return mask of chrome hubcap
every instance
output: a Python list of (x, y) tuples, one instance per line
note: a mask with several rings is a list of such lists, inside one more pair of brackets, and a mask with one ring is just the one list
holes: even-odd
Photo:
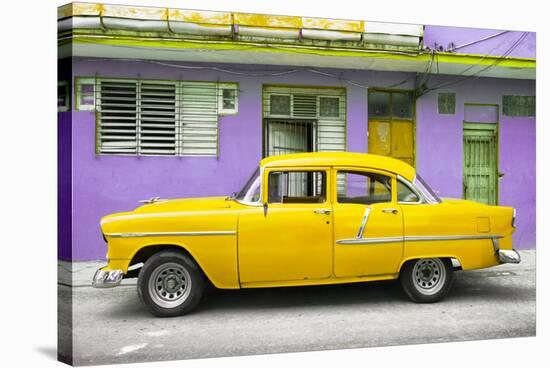
[(182, 304), (188, 298), (191, 288), (191, 280), (189, 272), (181, 265), (177, 263), (171, 262), (160, 265), (154, 269), (149, 280), (148, 287), (149, 293), (153, 301), (158, 305), (165, 308), (173, 308)]
[(417, 261), (413, 270), (413, 284), (419, 292), (425, 295), (433, 295), (440, 291), (445, 282), (446, 272), (443, 262), (437, 258), (423, 259)]

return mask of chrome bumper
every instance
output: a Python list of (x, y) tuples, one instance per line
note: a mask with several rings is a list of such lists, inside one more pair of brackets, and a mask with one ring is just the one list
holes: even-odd
[(100, 269), (96, 271), (93, 277), (92, 286), (96, 288), (110, 288), (118, 286), (122, 280), (124, 275), (122, 270), (104, 270)]
[(498, 250), (498, 255), (500, 264), (508, 263), (512, 263), (516, 264), (521, 262), (521, 258), (519, 254), (516, 250)]

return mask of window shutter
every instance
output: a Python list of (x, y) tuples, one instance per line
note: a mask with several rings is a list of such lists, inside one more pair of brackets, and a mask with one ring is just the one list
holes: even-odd
[(317, 96), (308, 94), (293, 94), (293, 99), (292, 108), (294, 117), (303, 117), (316, 118), (317, 114)]
[(218, 92), (216, 83), (188, 82), (183, 82), (181, 88), (181, 110), (180, 153), (184, 155), (206, 155), (217, 156), (218, 127)]
[(176, 85), (172, 83), (145, 82), (140, 82), (140, 127), (139, 131), (140, 135), (140, 154), (146, 154), (175, 155), (176, 151)]
[(137, 138), (138, 120), (137, 97), (137, 81), (115, 81), (105, 80), (99, 82), (99, 88), (97, 102), (98, 116), (100, 123), (97, 134), (99, 143), (98, 146), (100, 153), (127, 153), (132, 154), (137, 153)]
[(320, 111), (318, 123), (318, 143), (319, 151), (346, 151), (346, 102), (345, 95), (341, 94), (340, 96), (319, 96), (320, 104)]

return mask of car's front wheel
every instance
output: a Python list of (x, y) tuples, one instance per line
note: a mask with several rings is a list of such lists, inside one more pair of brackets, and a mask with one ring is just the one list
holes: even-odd
[(165, 251), (154, 254), (147, 260), (139, 273), (137, 287), (139, 297), (152, 314), (161, 317), (167, 317), (183, 315), (189, 313), (198, 303), (202, 296), (205, 285), (205, 277), (197, 264), (189, 257), (182, 253), (174, 251)]
[(450, 259), (430, 258), (408, 261), (403, 267), (400, 273), (400, 281), (404, 291), (411, 300), (418, 303), (427, 303), (439, 301), (445, 297), (451, 288), (454, 277), (454, 273)]

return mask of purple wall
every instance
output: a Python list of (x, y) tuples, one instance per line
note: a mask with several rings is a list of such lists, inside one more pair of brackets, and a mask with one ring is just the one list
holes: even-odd
[[(464, 119), (464, 103), (499, 104), (499, 171), (505, 174), (499, 181), (499, 193), (498, 204), (516, 207), (518, 215), (518, 227), (514, 236), (514, 246), (521, 248), (535, 248), (536, 177), (535, 168), (536, 159), (535, 142), (536, 118), (513, 118), (502, 115), (502, 95), (514, 94), (527, 95), (535, 95), (535, 81), (519, 80), (505, 80), (490, 78), (481, 78), (476, 80), (464, 82), (440, 91), (433, 91), (417, 99), (416, 127), (417, 147), (417, 169), (431, 186), (440, 191), (440, 195), (460, 198), (462, 194), (462, 126)], [(441, 115), (437, 113), (437, 92), (456, 92), (456, 115)], [(430, 84), (435, 84), (450, 77), (431, 77)]]
[[(60, 258), (77, 260), (100, 259), (104, 257), (106, 249), (99, 230), (99, 219), (106, 214), (136, 208), (138, 200), (159, 195), (165, 198), (228, 194), (238, 190), (260, 160), (262, 152), (261, 90), (263, 84), (287, 84), (309, 86), (344, 86), (347, 91), (347, 151), (367, 152), (367, 90), (332, 78), (304, 71), (277, 77), (246, 77), (208, 70), (200, 72), (139, 62), (73, 59), (73, 76), (121, 77), (150, 79), (203, 80), (239, 82), (239, 114), (220, 118), (219, 127), (219, 157), (171, 157), (99, 156), (94, 153), (95, 117), (93, 112), (77, 111), (72, 114), (72, 156), (73, 200), (72, 255), (64, 248), (60, 250)], [(421, 96), (417, 103), (417, 167), (443, 196), (461, 197), (462, 169), (462, 118), (464, 102), (487, 102), (500, 104), (503, 93), (520, 93), (535, 94), (534, 82), (511, 80), (480, 79), (449, 90), (457, 92), (457, 113), (451, 116), (437, 114), (437, 93)], [(517, 206), (519, 214), (518, 238), (522, 240), (522, 247), (534, 247), (535, 155), (534, 147), (535, 119), (501, 119), (501, 171), (508, 173), (501, 183), (501, 203)], [(374, 87), (385, 87), (409, 79), (398, 88), (412, 89), (413, 74), (391, 72), (323, 70)], [(261, 67), (225, 65), (225, 68), (258, 71)], [(517, 161), (516, 147), (521, 147), (522, 164)], [(263, 67), (272, 71), (275, 67)]]
[[(507, 54), (512, 57), (532, 58), (536, 58), (536, 33), (530, 32), (523, 38), (524, 32), (495, 30), (487, 29), (468, 28), (444, 26), (430, 26), (426, 25), (424, 35), (424, 45), (433, 49), (440, 45), (445, 50), (451, 49), (451, 42), (457, 48), (454, 52), (467, 54), (492, 55), (498, 56)], [(492, 37), (490, 39), (482, 40), (488, 37)]]
[(58, 193), (57, 221), (58, 245), (58, 256), (62, 259), (72, 259), (72, 168), (72, 125), (71, 112), (60, 112), (58, 115), (57, 138), (58, 146), (57, 160), (58, 168)]

